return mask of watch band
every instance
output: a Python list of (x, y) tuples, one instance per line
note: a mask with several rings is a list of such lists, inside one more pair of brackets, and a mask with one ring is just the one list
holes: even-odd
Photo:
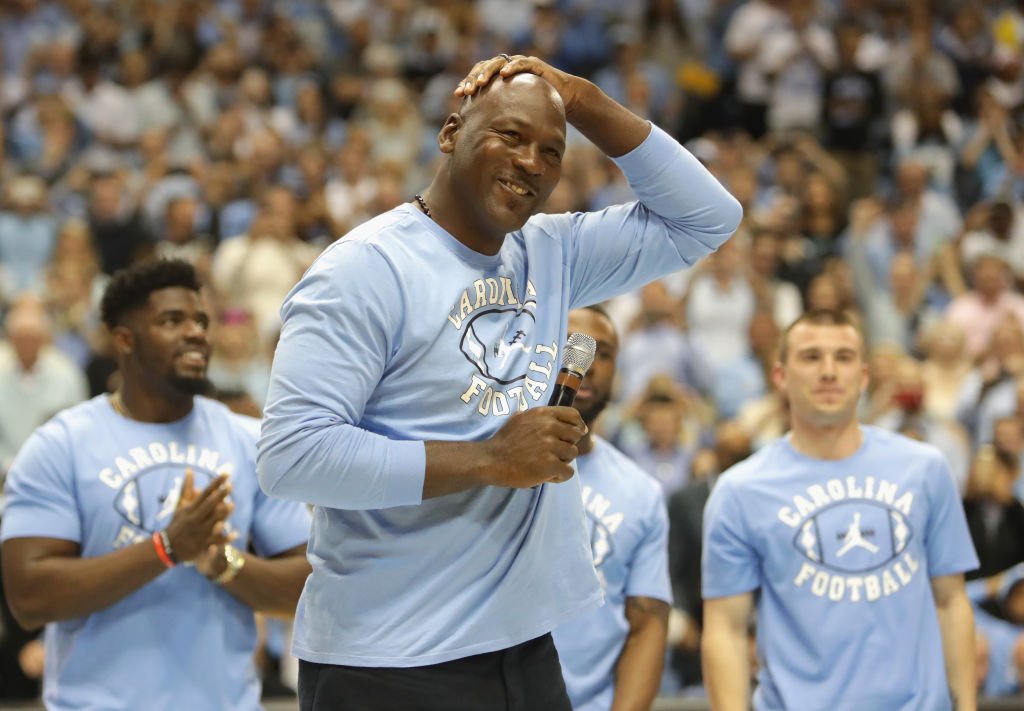
[(245, 564), (245, 558), (244, 554), (233, 546), (229, 545), (224, 545), (224, 554), (226, 566), (223, 572), (214, 579), (215, 583), (222, 585), (233, 580)]

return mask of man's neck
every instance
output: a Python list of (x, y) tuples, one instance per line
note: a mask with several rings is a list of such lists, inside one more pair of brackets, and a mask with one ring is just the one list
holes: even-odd
[(123, 416), (142, 422), (155, 423), (165, 423), (174, 422), (183, 418), (192, 411), (195, 396), (186, 393), (162, 394), (148, 390), (142, 386), (125, 382), (113, 396), (115, 409), (118, 409)]
[(422, 195), (427, 205), (431, 219), (460, 242), (474, 251), (484, 255), (493, 256), (499, 252), (505, 237), (504, 233), (487, 234), (477, 226), (473, 225), (469, 218), (471, 213), (463, 206), (453, 190), (444, 181), (440, 172)]
[(843, 424), (834, 426), (820, 426), (793, 418), (790, 442), (795, 450), (808, 457), (825, 460), (841, 460), (853, 455), (860, 447), (863, 441), (863, 435), (860, 425), (855, 419)]

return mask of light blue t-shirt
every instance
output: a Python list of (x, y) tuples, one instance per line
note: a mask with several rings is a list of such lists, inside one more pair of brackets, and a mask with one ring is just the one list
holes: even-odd
[[(125, 419), (114, 411), (107, 396), (99, 396), (62, 412), (36, 431), (19, 452), (8, 475), (1, 538), (46, 537), (79, 542), (82, 557), (100, 556), (143, 540), (167, 526), (173, 516), (186, 467), (192, 467), (196, 489), (201, 490), (219, 473), (230, 472), (235, 508), (227, 523), (241, 535), (236, 544), (241, 548), (251, 543), (258, 555), (270, 557), (306, 542), (310, 516), (302, 505), (267, 498), (258, 487), (254, 471), (257, 421), (233, 413), (220, 403), (196, 396), (191, 414), (172, 424), (154, 424)], [(43, 696), (48, 709), (84, 711), (179, 711), (186, 710), (249, 711), (260, 708), (260, 681), (252, 659), (257, 640), (253, 611), (193, 568), (179, 565), (107, 608), (84, 617), (47, 624), (45, 631), (46, 665)]]
[(757, 590), (757, 645), (761, 667), (753, 703), (759, 711), (798, 709), (802, 711), (936, 711), (952, 708), (945, 672), (942, 641), (929, 579), (969, 571), (978, 565), (952, 475), (940, 453), (932, 447), (877, 428), (862, 426), (863, 444), (851, 457), (834, 461), (815, 460), (799, 453), (783, 437), (721, 475), (705, 508), (702, 584), (704, 598), (720, 598)]
[(545, 404), (560, 364), (569, 309), (600, 301), (692, 264), (727, 239), (742, 217), (739, 205), (693, 157), (657, 127), (638, 148), (617, 160), (641, 201), (589, 214), (536, 215), (519, 231), (509, 234), (498, 254), (489, 257), (470, 250), (419, 211), (405, 204), (365, 223), (326, 249), (284, 302), (283, 322), (259, 444), (259, 477), (265, 492), (316, 505), (310, 547), (313, 570), (298, 607), (294, 636), (294, 654), (309, 661), (358, 666), (421, 666), (506, 648), (537, 637), (596, 605), (602, 599), (586, 538), (578, 482), (521, 489), (482, 487), (424, 501), (425, 440), (474, 441), (493, 436), (514, 412)]
[(605, 604), (592, 612), (560, 626), (553, 632), (568, 693), (575, 711), (609, 711), (614, 695), (615, 668), (630, 628), (625, 615), (626, 597), (647, 597), (672, 602), (667, 555), (668, 519), (660, 485), (610, 444), (596, 437), (594, 450), (576, 460), (593, 561), (605, 595)]

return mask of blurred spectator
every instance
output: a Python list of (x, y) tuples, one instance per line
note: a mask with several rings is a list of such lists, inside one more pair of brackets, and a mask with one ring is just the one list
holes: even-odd
[(723, 245), (703, 263), (699, 273), (692, 277), (686, 298), (686, 323), (693, 343), (708, 363), (721, 364), (730, 362), (745, 354), (748, 348), (747, 333), (750, 321), (756, 308), (756, 293), (742, 267), (743, 256), (735, 238)]
[(294, 198), (287, 189), (278, 187), (267, 191), (260, 211), (254, 219), (248, 234), (232, 238), (222, 243), (214, 252), (212, 268), (212, 283), (217, 293), (226, 303), (241, 307), (254, 316), (257, 330), (263, 343), (268, 343), (276, 333), (280, 323), (278, 311), (284, 298), (316, 256), (319, 250), (299, 240), (295, 228), (295, 211)]
[(168, 201), (162, 223), (162, 228), (155, 246), (155, 255), (160, 258), (185, 260), (196, 267), (201, 279), (208, 280), (212, 245), (208, 236), (196, 231), (198, 202), (194, 197), (182, 195)]
[(972, 363), (966, 351), (966, 340), (963, 330), (958, 326), (947, 321), (942, 321), (925, 330), (920, 345), (925, 358), (922, 364), (922, 374), (925, 390), (924, 406), (929, 415), (939, 421), (951, 421), (955, 419), (957, 402), (962, 387), (972, 368)]
[(975, 93), (976, 114), (965, 130), (965, 139), (958, 155), (961, 168), (958, 189), (961, 202), (969, 204), (981, 199), (990, 200), (1000, 198), (1012, 189), (1012, 174), (1017, 165), (1018, 153), (1016, 142), (1019, 132), (1007, 109), (984, 87), (980, 87)]
[(6, 341), (0, 344), (0, 466), (5, 471), (20, 447), (33, 430), (59, 411), (85, 399), (87, 395), (85, 378), (72, 361), (51, 346), (52, 324), (40, 301), (33, 297), (25, 297), (10, 308), (5, 320)]
[(850, 198), (858, 199), (873, 194), (878, 173), (878, 157), (875, 149), (878, 143), (877, 127), (883, 103), (883, 97), (877, 72), (866, 68), (858, 60), (858, 53), (864, 37), (864, 32), (858, 20), (844, 20), (835, 28), (837, 59), (836, 65), (825, 77), (823, 91), (823, 113), (824, 143), (842, 164), (849, 177)]
[(640, 310), (630, 330), (624, 334), (619, 359), (619, 399), (629, 401), (639, 397), (655, 375), (662, 374), (696, 392), (707, 393), (712, 386), (712, 368), (700, 351), (695, 348), (691, 336), (680, 327), (680, 304), (670, 294), (664, 281), (654, 281), (640, 290)]
[(771, 85), (768, 73), (762, 65), (760, 54), (763, 41), (770, 31), (787, 23), (782, 0), (751, 0), (738, 7), (730, 19), (725, 36), (725, 46), (731, 59), (737, 66), (736, 94), (739, 104), (739, 124), (752, 137), (756, 139), (764, 135), (767, 128), (767, 110), (771, 92)]
[(993, 69), (993, 58), (994, 44), (993, 37), (986, 26), (987, 22), (985, 10), (978, 5), (968, 2), (959, 2), (954, 8), (948, 23), (938, 31), (936, 44), (939, 49), (954, 62), (960, 89), (953, 103), (953, 107), (959, 114), (966, 114), (969, 108), (970, 96), (969, 92), (975, 87), (982, 85)]
[(249, 397), (257, 409), (261, 410), (266, 398), (270, 375), (270, 364), (256, 328), (252, 315), (239, 308), (228, 308), (222, 313), (213, 335), (214, 347), (207, 376), (218, 392), (232, 392), (243, 393)]
[(88, 220), (99, 254), (102, 272), (108, 275), (128, 266), (150, 249), (150, 236), (138, 212), (124, 191), (122, 181), (116, 174), (100, 173), (93, 176), (90, 185)]
[(895, 158), (898, 163), (911, 158), (926, 168), (932, 186), (945, 195), (953, 195), (955, 168), (959, 149), (963, 139), (964, 129), (961, 119), (949, 106), (950, 95), (947, 91), (926, 83), (921, 84), (916, 77), (906, 92), (908, 105), (894, 113), (891, 126), (891, 139)]
[(834, 68), (836, 61), (836, 49), (833, 34), (815, 21), (816, 0), (790, 0), (785, 8), (786, 22), (767, 28), (761, 39), (757, 61), (766, 73), (770, 86), (767, 115), (767, 127), (774, 132), (784, 132), (795, 130), (815, 131), (819, 128), (822, 111), (822, 98), (825, 75)]
[(981, 356), (986, 346), (991, 340), (1000, 321), (1006, 316), (1012, 316), (1024, 327), (1024, 296), (1012, 291), (1012, 276), (1007, 264), (996, 255), (982, 255), (976, 259), (971, 270), (971, 290), (955, 298), (946, 311), (946, 318), (961, 327), (966, 335), (968, 353), (973, 357)]
[(706, 471), (702, 471), (695, 463), (692, 480), (668, 499), (668, 512), (670, 525), (669, 542), (669, 571), (673, 586), (676, 613), (681, 613), (686, 633), (678, 635), (672, 655), (672, 667), (684, 687), (700, 683), (699, 633), (702, 622), (702, 600), (700, 591), (703, 514), (704, 506), (720, 473), (749, 456), (751, 452), (750, 437), (744, 429), (734, 422), (725, 421), (716, 427), (712, 449), (701, 452), (708, 455)]
[(618, 445), (636, 464), (658, 481), (667, 497), (684, 486), (689, 479), (692, 460), (704, 437), (704, 414), (692, 395), (684, 391), (667, 378), (660, 376), (652, 380), (646, 392), (636, 404), (632, 416), (628, 418), (618, 437)]
[(960, 245), (960, 252), (963, 263), (969, 269), (973, 268), (978, 258), (987, 254), (999, 257), (1010, 266), (1016, 279), (1024, 280), (1024, 219), (1021, 215), (1019, 206), (1000, 200), (989, 203), (982, 203), (975, 206), (968, 214), (971, 229), (964, 236)]
[(43, 276), (55, 245), (57, 233), (56, 219), (46, 210), (47, 195), (46, 186), (40, 178), (32, 176), (21, 176), (7, 183), (4, 193), (4, 208), (0, 215), (0, 262), (3, 266), (2, 279), (2, 289), (7, 299), (24, 291), (40, 292), (43, 283)]
[(675, 125), (679, 108), (677, 96), (670, 77), (663, 67), (654, 62), (643, 59), (641, 37), (638, 31), (631, 27), (623, 25), (612, 29), (611, 34), (614, 46), (614, 57), (612, 65), (596, 73), (593, 80), (607, 94), (640, 115), (649, 119), (659, 125)]
[(1019, 474), (1019, 461), (991, 445), (982, 445), (972, 463), (964, 504), (964, 508), (971, 535), (981, 566), (966, 576), (970, 579), (988, 577), (1024, 561), (1024, 505), (1013, 496), (1014, 484)]
[(763, 398), (768, 391), (781, 331), (773, 314), (766, 311), (759, 311), (752, 316), (749, 326), (749, 352), (734, 361), (723, 363), (716, 369), (712, 394), (719, 417), (731, 420), (745, 403)]
[(910, 356), (899, 359), (891, 381), (891, 396), (889, 402), (873, 421), (875, 425), (930, 444), (942, 452), (960, 491), (964, 491), (969, 467), (969, 444), (966, 434), (956, 422), (933, 417), (925, 407), (927, 394), (922, 365)]
[(780, 265), (781, 235), (775, 230), (765, 228), (754, 231), (751, 239), (749, 254), (750, 265), (749, 280), (756, 295), (759, 308), (771, 311), (777, 326), (781, 329), (787, 328), (803, 311), (802, 298), (797, 286), (779, 277)]

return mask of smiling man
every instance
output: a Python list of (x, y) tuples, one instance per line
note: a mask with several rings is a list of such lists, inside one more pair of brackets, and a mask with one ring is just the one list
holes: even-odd
[(236, 415), (219, 403), (198, 395), (207, 389), (206, 369), (210, 352), (207, 331), (210, 322), (193, 268), (183, 261), (157, 261), (117, 272), (107, 287), (101, 306), (123, 382), (113, 395), (101, 395), (58, 414), (30, 437), (7, 473), (6, 509), (0, 531), (5, 589), (13, 614), (26, 629), (45, 625), (44, 700), (48, 709), (87, 711), (213, 709), (252, 711), (260, 708), (260, 684), (253, 660), (257, 637), (253, 611), (291, 615), (310, 568), (304, 556), (310, 518), (302, 505), (268, 499), (259, 489), (255, 474), (256, 420)]
[(928, 445), (856, 422), (857, 403), (868, 379), (862, 335), (841, 312), (811, 311), (800, 317), (784, 334), (772, 378), (790, 404), (791, 432), (720, 476), (705, 509), (702, 578), (704, 605), (703, 658), (705, 679), (713, 711), (743, 711), (750, 706), (748, 627), (757, 591), (757, 647), (760, 671), (753, 706), (759, 711), (801, 708), (814, 711), (975, 709), (973, 618), (962, 575), (978, 565), (953, 477), (941, 453)]
[[(259, 479), (267, 493), (315, 505), (311, 550), (314, 572), (298, 607), (293, 650), (300, 659), (300, 698), (303, 709), (491, 711), (570, 708), (550, 630), (599, 604), (602, 595), (584, 531), (584, 513), (572, 463), (585, 427), (576, 409), (544, 406), (559, 366), (569, 308), (593, 304), (694, 263), (726, 240), (738, 225), (742, 210), (707, 170), (671, 137), (613, 101), (588, 81), (561, 72), (535, 58), (502, 56), (479, 62), (456, 90), (464, 105), (446, 120), (438, 136), (441, 164), (428, 189), (406, 203), (363, 224), (325, 250), (282, 306), (283, 323), (260, 440)], [(567, 121), (615, 160), (639, 199), (595, 214), (537, 215), (560, 177)]]

